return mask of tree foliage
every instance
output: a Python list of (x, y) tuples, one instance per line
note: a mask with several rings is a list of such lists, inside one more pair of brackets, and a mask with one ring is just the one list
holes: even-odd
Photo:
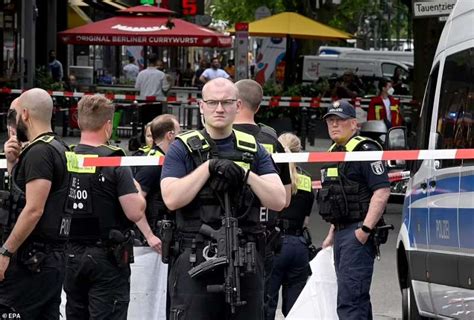
[(213, 0), (209, 7), (211, 16), (215, 19), (228, 21), (229, 25), (233, 25), (237, 22), (251, 22), (255, 20), (255, 10), (261, 6), (267, 6), (273, 14), (281, 12), (285, 10), (285, 8), (282, 3), (283, 0), (251, 0), (253, 1), (245, 0)]

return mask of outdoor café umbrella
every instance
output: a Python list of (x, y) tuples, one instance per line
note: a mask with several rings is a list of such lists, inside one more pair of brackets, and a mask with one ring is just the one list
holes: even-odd
[[(335, 40), (343, 40), (353, 38), (351, 34), (345, 32), (331, 27), (299, 14), (294, 12), (283, 12), (249, 23), (249, 36), (266, 37), (277, 37), (286, 38), (286, 50), (287, 56), (286, 61), (293, 61), (293, 59), (288, 58), (291, 53), (291, 38), (306, 39)], [(287, 64), (285, 71), (285, 88), (289, 77), (291, 73), (292, 64)]]
[(345, 32), (328, 26), (294, 12), (284, 12), (249, 23), (249, 35), (253, 36), (268, 37), (287, 37), (303, 39), (313, 39), (330, 40), (349, 39), (353, 37), (351, 34)]
[[(150, 6), (139, 6), (120, 11), (121, 15), (91, 23), (75, 28), (59, 32), (59, 36), (62, 41), (67, 44), (96, 45), (118, 45), (141, 46), (165, 46), (230, 47), (232, 43), (231, 37), (180, 19), (171, 17), (172, 11), (166, 9)], [(143, 13), (147, 13), (152, 15), (143, 15)]]

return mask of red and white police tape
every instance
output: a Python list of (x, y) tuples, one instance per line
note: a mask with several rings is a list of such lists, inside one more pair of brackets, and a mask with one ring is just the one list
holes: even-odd
[[(271, 107), (289, 107), (326, 108), (330, 106), (333, 101), (333, 98), (308, 97), (272, 96), (264, 96), (261, 105)], [(85, 95), (90, 95), (99, 94), (111, 100), (128, 101), (137, 101), (141, 103), (163, 101), (152, 96), (141, 99), (138, 95), (128, 94), (99, 93), (89, 92), (54, 91), (53, 91), (48, 91), (51, 96), (56, 97), (80, 98)], [(183, 98), (183, 95), (166, 97), (166, 102), (172, 104), (176, 103), (183, 104), (195, 104), (198, 100), (195, 93), (190, 93)], [(370, 99), (363, 99), (359, 97), (350, 100), (356, 107), (367, 108), (370, 101)], [(27, 90), (20, 89), (0, 88), (0, 94), (10, 94), (19, 95)], [(400, 99), (401, 103), (406, 104), (413, 103), (413, 100), (406, 97)]]
[[(447, 149), (443, 150), (406, 150), (384, 151), (367, 151), (345, 152), (313, 152), (291, 153), (281, 153), (271, 154), (276, 163), (286, 163), (290, 162), (301, 163), (332, 162), (345, 162), (368, 161), (391, 160), (420, 160), (437, 159), (442, 160), (451, 159), (474, 159), (474, 149)], [(96, 157), (84, 158), (82, 166), (95, 166), (99, 167), (110, 166), (149, 166), (160, 165), (164, 162), (164, 157), (124, 156), (126, 157)]]

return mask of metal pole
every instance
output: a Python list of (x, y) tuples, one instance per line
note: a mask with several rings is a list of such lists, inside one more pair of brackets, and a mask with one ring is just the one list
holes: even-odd
[(36, 7), (36, 0), (22, 0), (22, 29), (21, 31), (22, 35), (21, 44), (23, 47), (23, 54), (20, 61), (21, 69), (21, 73), (25, 75), (25, 76), (21, 84), (20, 83), (21, 88), (32, 88), (34, 85), (36, 62), (36, 16), (37, 12)]

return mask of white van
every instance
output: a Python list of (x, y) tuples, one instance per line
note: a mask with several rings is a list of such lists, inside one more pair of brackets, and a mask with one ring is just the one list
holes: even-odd
[(324, 55), (322, 56), (304, 56), (301, 74), (301, 78), (303, 82), (316, 81), (321, 77), (339, 77), (343, 75), (345, 71), (351, 70), (360, 77), (389, 78), (393, 77), (394, 73), (398, 67), (401, 71), (401, 76), (407, 78), (409, 75), (409, 69), (406, 65), (399, 62), (388, 60), (374, 60), (358, 58), (345, 58), (340, 56), (330, 55)]
[[(413, 167), (404, 202), (402, 223), (397, 242), (397, 256), (398, 276), (403, 298), (403, 319), (423, 319), (427, 317), (455, 319), (474, 319), (474, 160), (434, 160), (421, 160)], [(458, 0), (456, 5), (446, 23), (440, 39), (428, 82), (418, 125), (417, 142), (417, 149), (459, 149), (474, 148), (474, 0)]]
[(399, 62), (407, 65), (413, 67), (414, 63), (414, 53), (405, 51), (394, 51), (372, 50), (363, 50), (359, 48), (339, 47), (321, 46), (318, 51), (319, 55), (337, 55), (341, 57), (348, 58), (357, 58), (375, 60), (390, 60)]

